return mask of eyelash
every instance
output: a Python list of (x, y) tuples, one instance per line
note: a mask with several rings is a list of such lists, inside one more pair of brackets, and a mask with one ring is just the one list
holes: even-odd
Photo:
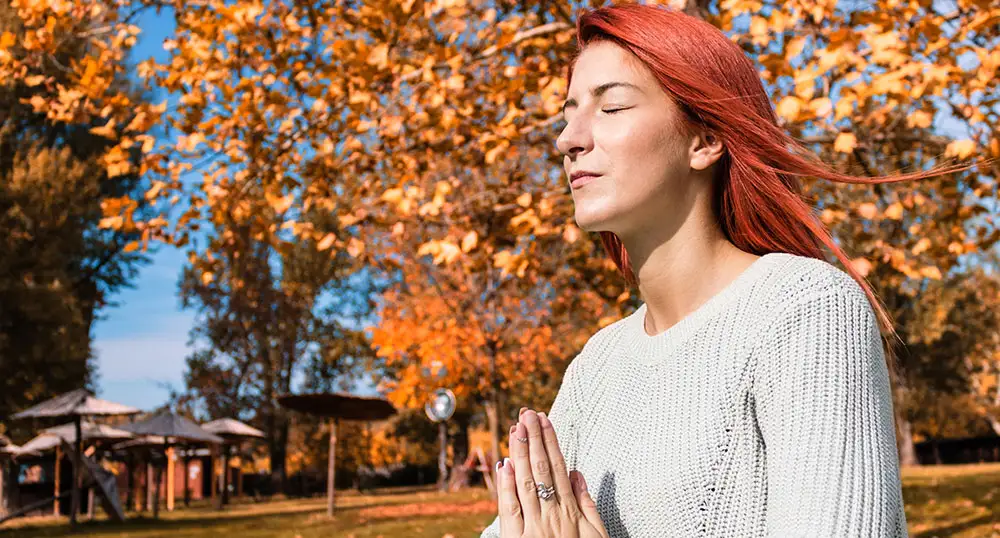
[(621, 108), (604, 109), (601, 111), (607, 114), (612, 114), (621, 111), (626, 110), (630, 107), (619, 107)]

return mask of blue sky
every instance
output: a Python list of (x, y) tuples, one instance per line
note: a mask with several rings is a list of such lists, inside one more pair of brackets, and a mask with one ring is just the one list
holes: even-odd
[[(184, 260), (184, 252), (172, 247), (162, 245), (152, 257), (152, 263), (142, 268), (133, 288), (121, 291), (111, 299), (120, 305), (102, 312), (104, 319), (95, 324), (93, 349), (97, 358), (98, 381), (97, 388), (101, 397), (145, 409), (157, 407), (166, 401), (168, 392), (164, 385), (170, 385), (179, 390), (183, 385), (184, 360), (188, 352), (186, 344), (194, 318), (193, 312), (181, 310), (177, 293), (177, 283)], [(174, 31), (173, 17), (166, 10), (158, 17), (153, 10), (146, 10), (138, 24), (143, 30), (134, 49), (133, 64), (151, 57), (163, 58), (167, 55), (162, 49), (163, 40)], [(162, 100), (163, 96), (156, 96), (155, 101)]]

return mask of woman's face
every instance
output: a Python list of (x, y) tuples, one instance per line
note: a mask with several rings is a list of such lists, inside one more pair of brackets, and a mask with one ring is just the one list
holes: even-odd
[[(646, 229), (683, 221), (691, 206), (693, 190), (689, 179), (693, 157), (697, 157), (697, 136), (684, 133), (681, 112), (663, 90), (649, 69), (622, 48), (612, 43), (599, 41), (586, 46), (575, 65), (564, 110), (566, 126), (557, 139), (557, 147), (564, 156), (564, 167), (571, 184), (577, 225), (587, 231), (612, 231), (621, 238)], [(595, 177), (573, 179), (580, 172), (594, 173)]]

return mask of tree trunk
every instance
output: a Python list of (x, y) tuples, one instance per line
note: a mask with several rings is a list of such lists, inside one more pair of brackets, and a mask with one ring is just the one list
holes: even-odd
[(470, 469), (465, 466), (470, 450), (468, 430), (469, 426), (470, 416), (465, 413), (456, 413), (452, 418), (452, 422), (455, 426), (455, 433), (452, 437), (451, 442), (454, 458), (451, 474), (449, 481), (449, 490), (454, 491), (470, 486), (471, 474)]
[(912, 435), (912, 423), (897, 413), (897, 445), (901, 467), (920, 466), (919, 461), (917, 457)]

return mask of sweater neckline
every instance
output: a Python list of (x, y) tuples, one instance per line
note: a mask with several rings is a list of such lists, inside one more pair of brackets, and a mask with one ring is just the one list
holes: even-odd
[(761, 276), (769, 271), (784, 253), (774, 252), (762, 255), (722, 289), (676, 323), (655, 335), (647, 334), (644, 324), (648, 305), (644, 301), (633, 314), (626, 318), (626, 344), (632, 356), (640, 363), (652, 364), (671, 354), (678, 346), (682, 344), (709, 320), (728, 307)]

